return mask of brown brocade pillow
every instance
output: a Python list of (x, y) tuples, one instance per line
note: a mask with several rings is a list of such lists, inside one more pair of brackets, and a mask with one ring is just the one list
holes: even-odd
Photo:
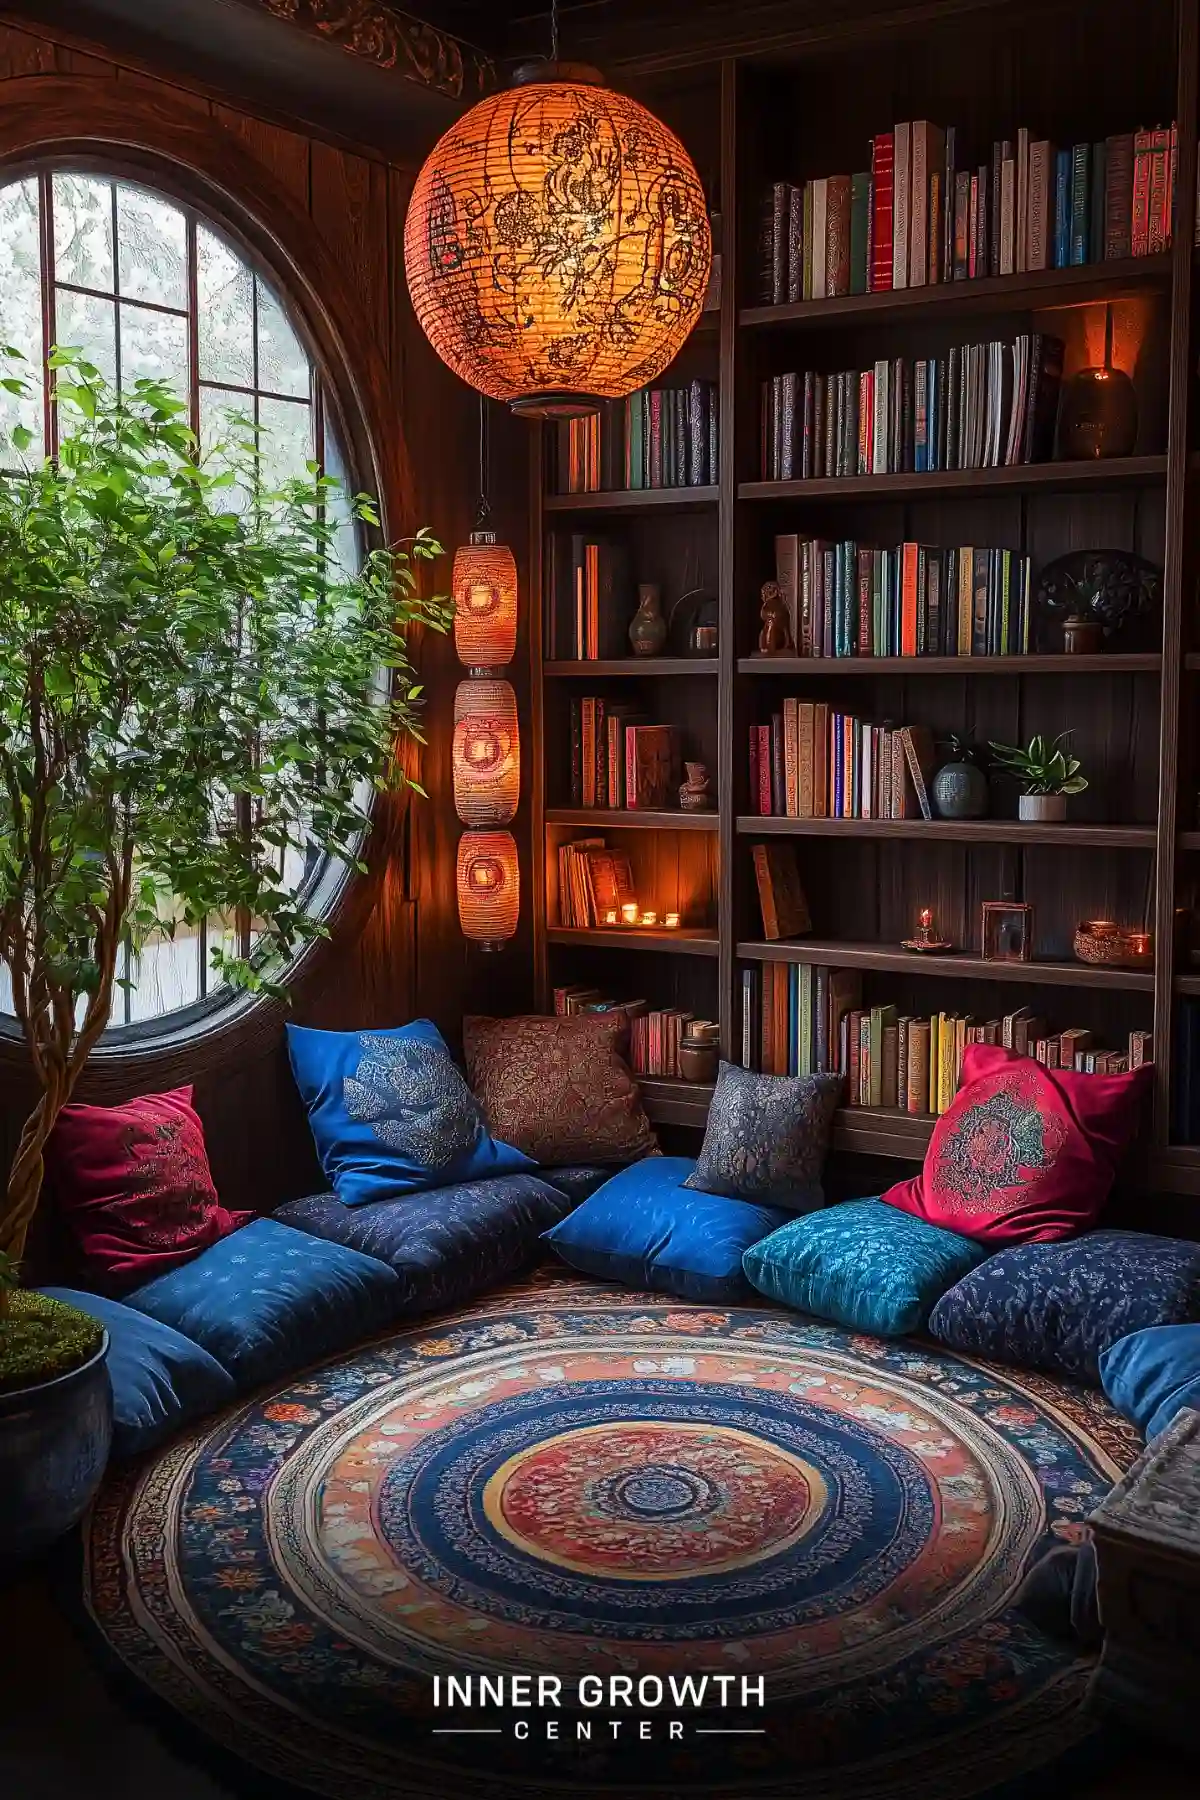
[(547, 1166), (574, 1162), (625, 1163), (658, 1152), (657, 1141), (643, 1107), (637, 1085), (621, 1053), (629, 1030), (624, 1012), (564, 1018), (529, 1014), (511, 1018), (465, 1017), (462, 1035), (469, 1080), (493, 1135)]

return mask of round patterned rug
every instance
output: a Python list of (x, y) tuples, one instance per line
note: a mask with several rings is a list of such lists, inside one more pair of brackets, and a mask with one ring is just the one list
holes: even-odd
[[(708, 1311), (545, 1276), (442, 1323), (380, 1340), (223, 1415), (105, 1487), (87, 1529), (87, 1603), (103, 1637), (140, 1681), (254, 1769), (331, 1800), (452, 1795), (457, 1800), (583, 1792), (787, 1796), (792, 1800), (961, 1800), (1025, 1780), (1089, 1735), (1079, 1708), (1090, 1665), (1039, 1634), (1009, 1604), (1026, 1568), (1055, 1539), (1069, 1539), (1140, 1446), (1100, 1395), (905, 1342), (883, 1343), (773, 1310)], [(497, 1674), (531, 1677), (528, 1708), (479, 1683)]]

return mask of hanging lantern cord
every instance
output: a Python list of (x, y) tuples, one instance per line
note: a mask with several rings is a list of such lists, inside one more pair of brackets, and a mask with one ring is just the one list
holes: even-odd
[(559, 35), (558, 0), (551, 0), (550, 18), (551, 28), (551, 61), (557, 64), (559, 57)]
[(479, 500), (474, 529), (480, 531), (487, 529), (491, 513), (490, 503), (488, 495), (489, 451), (487, 397), (480, 393), (479, 404)]

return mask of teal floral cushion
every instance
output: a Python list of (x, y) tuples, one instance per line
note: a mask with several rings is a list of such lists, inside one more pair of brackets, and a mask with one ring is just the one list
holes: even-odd
[(683, 1186), (719, 1195), (784, 1207), (794, 1211), (808, 1211), (825, 1204), (821, 1178), (833, 1116), (842, 1086), (842, 1077), (825, 1073), (793, 1077), (759, 1074), (722, 1061), (696, 1169)]
[(941, 1227), (934, 1227), (873, 1198), (842, 1203), (789, 1222), (745, 1251), (742, 1268), (755, 1289), (791, 1308), (884, 1338), (923, 1330), (931, 1310), (942, 1294), (986, 1257), (987, 1248)]

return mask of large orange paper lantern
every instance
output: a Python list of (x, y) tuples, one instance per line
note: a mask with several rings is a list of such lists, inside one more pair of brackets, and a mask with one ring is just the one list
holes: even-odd
[(455, 696), (452, 765), (455, 809), (462, 823), (472, 826), (509, 824), (517, 811), (520, 787), (519, 729), (515, 691), (507, 680), (471, 679), (460, 682)]
[(519, 872), (516, 842), (510, 832), (502, 830), (469, 830), (462, 835), (458, 850), (456, 880), (460, 926), (465, 936), (486, 948), (495, 948), (515, 934), (519, 915)]
[(677, 137), (637, 101), (607, 89), (597, 70), (550, 62), (517, 72), (516, 86), (479, 102), (440, 139), (417, 178), (405, 222), (405, 265), (417, 319), (441, 359), (472, 388), (534, 416), (567, 416), (594, 410), (600, 400), (620, 398), (653, 381), (673, 359), (700, 316), (710, 273), (711, 236), (702, 184)]
[(518, 595), (517, 568), (511, 548), (497, 544), (494, 532), (480, 530), (471, 532), (468, 543), (455, 553), (452, 578), (455, 613), (454, 630), (456, 652), (460, 661), (469, 668), (492, 669), (504, 667), (513, 660), (516, 648)]

